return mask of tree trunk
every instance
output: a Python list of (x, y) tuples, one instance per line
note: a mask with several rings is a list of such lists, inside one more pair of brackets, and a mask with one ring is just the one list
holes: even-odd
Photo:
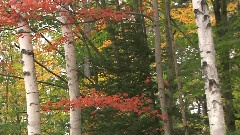
[(207, 112), (207, 106), (206, 101), (201, 101), (202, 103), (202, 114), (203, 118), (207, 116), (208, 115)]
[[(85, 53), (86, 51), (84, 58), (84, 75), (90, 79), (91, 74), (90, 69), (90, 57), (91, 59), (90, 55), (90, 51), (87, 45), (87, 42), (85, 43), (86, 45), (84, 50), (86, 50)], [(91, 35), (90, 23), (85, 23), (84, 26), (85, 35), (88, 37), (92, 36)], [(83, 7), (84, 6), (86, 7), (89, 1), (84, 1), (83, 3)], [(88, 18), (83, 19), (86, 21), (88, 21)]]
[[(175, 73), (176, 78), (177, 82), (177, 85), (179, 98), (178, 98), (179, 100), (181, 111), (183, 123), (183, 127), (185, 134), (185, 135), (189, 135), (189, 127), (187, 122), (186, 111), (183, 99), (182, 88), (180, 79), (179, 75), (179, 71), (177, 62), (176, 53), (176, 49), (175, 45), (174, 40), (171, 23), (170, 8), (170, 0), (165, 0), (165, 10), (166, 28), (166, 36), (169, 56), (168, 59), (168, 64), (173, 66), (169, 66), (171, 67), (171, 72)], [(172, 91), (172, 95), (173, 97), (173, 93)], [(174, 83), (169, 83), (172, 84)]]
[[(225, 118), (227, 129), (231, 131), (235, 131), (236, 129), (234, 113), (233, 98), (231, 81), (230, 70), (230, 46), (226, 44), (224, 44), (224, 51), (220, 50), (221, 52), (219, 56), (220, 58), (221, 68), (222, 75), (220, 79), (221, 84), (222, 88), (222, 94), (225, 100), (224, 105), (225, 114)], [(225, 0), (214, 0), (213, 4), (215, 8), (214, 9), (215, 16), (217, 29), (217, 34), (220, 40), (220, 42), (224, 42), (225, 39), (223, 38), (226, 36), (228, 29), (227, 31), (228, 28), (226, 27), (228, 22), (227, 15), (227, 1)]]
[(90, 79), (91, 74), (90, 73), (90, 57), (88, 49), (88, 46), (85, 47), (86, 53), (84, 57), (84, 75), (88, 78)]
[[(68, 17), (70, 15), (65, 12), (62, 12), (61, 15), (61, 22), (63, 23), (61, 27), (62, 31), (62, 34), (65, 39), (64, 47), (66, 64), (66, 70), (67, 74), (69, 91), (70, 101), (79, 97), (80, 95), (79, 83), (78, 78), (78, 71), (77, 67), (76, 54), (75, 52), (73, 35), (72, 26), (69, 24)], [(78, 108), (70, 108), (70, 135), (81, 135), (81, 111), (80, 107)]]
[(156, 0), (152, 0), (153, 9), (154, 15), (154, 26), (155, 44), (155, 54), (156, 68), (158, 89), (160, 101), (161, 111), (163, 116), (163, 120), (164, 130), (165, 135), (171, 135), (170, 125), (168, 121), (169, 119), (167, 114), (168, 114), (166, 105), (166, 101), (164, 89), (163, 77), (162, 64), (161, 50), (160, 34), (160, 23), (159, 18), (158, 5), (158, 1)]
[(173, 42), (171, 38), (170, 34), (172, 34), (172, 29), (170, 19), (170, 0), (165, 0), (165, 14), (164, 12), (166, 24), (165, 26), (166, 32), (166, 43), (167, 61), (167, 72), (168, 80), (169, 84), (171, 84), (167, 89), (167, 95), (168, 95), (166, 99), (167, 103), (168, 114), (169, 116), (170, 134), (174, 134), (173, 129), (173, 125), (172, 116), (169, 114), (173, 114), (174, 100), (174, 96), (173, 98), (174, 93), (174, 89), (176, 89), (176, 86), (174, 81), (175, 77), (174, 63), (173, 56), (172, 43)]
[(18, 33), (21, 35), (18, 40), (19, 40), (20, 47), (22, 59), (22, 63), (24, 79), (26, 92), (27, 108), (27, 120), (28, 124), (27, 125), (28, 131), (28, 135), (40, 135), (41, 133), (40, 120), (40, 113), (39, 96), (38, 87), (37, 89), (36, 73), (35, 69), (34, 60), (33, 46), (31, 43), (30, 31), (27, 23), (23, 22), (19, 23), (18, 24)]
[(196, 19), (196, 23), (198, 28), (198, 35), (201, 60), (202, 69), (205, 86), (205, 88), (204, 86), (206, 96), (208, 111), (209, 120), (210, 128), (210, 134), (213, 135), (225, 135), (226, 133), (224, 117), (223, 109), (221, 101), (221, 97), (219, 84), (219, 80), (217, 72), (215, 56), (215, 52), (213, 39), (209, 12), (208, 6), (206, 1), (197, 0), (193, 0), (192, 2)]

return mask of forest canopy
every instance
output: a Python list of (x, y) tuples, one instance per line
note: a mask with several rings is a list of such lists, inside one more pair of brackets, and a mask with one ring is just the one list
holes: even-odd
[[(239, 90), (240, 74), (239, 70), (240, 62), (240, 32), (239, 1), (235, 0), (196, 0), (190, 1), (182, 0), (166, 1), (150, 0), (33, 0), (0, 0), (0, 7), (0, 103), (0, 134), (5, 135), (37, 134), (50, 135), (61, 135), (65, 134), (78, 135), (156, 135), (160, 134), (171, 135), (188, 135), (209, 134), (218, 135), (213, 125), (223, 124), (220, 131), (229, 135), (240, 134), (239, 126), (240, 112), (239, 100), (240, 96)], [(220, 116), (212, 116), (213, 110)]]

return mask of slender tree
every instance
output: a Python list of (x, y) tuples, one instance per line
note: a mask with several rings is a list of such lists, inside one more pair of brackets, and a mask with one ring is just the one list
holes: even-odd
[[(174, 89), (176, 89), (175, 85), (174, 84), (175, 75), (173, 59), (172, 42), (170, 35), (171, 33), (172, 35), (172, 31), (170, 19), (170, 2), (169, 0), (165, 0), (165, 11), (164, 16), (165, 14), (165, 18), (166, 26), (165, 24), (166, 38), (166, 44), (167, 62), (167, 81), (171, 84), (168, 88), (167, 86), (167, 99), (166, 97), (168, 112), (169, 114), (173, 113), (174, 101)], [(171, 134), (173, 134), (173, 124), (172, 115), (169, 115), (169, 121)]]
[[(78, 70), (77, 66), (76, 55), (74, 45), (74, 41), (72, 27), (70, 23), (69, 25), (69, 19), (70, 15), (68, 11), (66, 9), (69, 7), (65, 5), (63, 9), (62, 7), (61, 10), (64, 12), (61, 12), (60, 20), (62, 24), (61, 26), (62, 32), (62, 34), (65, 39), (64, 47), (66, 64), (66, 69), (68, 81), (68, 85), (69, 91), (70, 101), (79, 97), (80, 95), (79, 83), (78, 76)], [(81, 135), (81, 111), (80, 107), (78, 108), (70, 108), (70, 134), (73, 135)]]
[[(26, 92), (27, 108), (27, 117), (28, 127), (27, 125), (28, 131), (28, 135), (40, 135), (41, 133), (40, 120), (40, 111), (39, 98), (39, 94), (37, 86), (36, 73), (35, 69), (34, 60), (33, 46), (31, 43), (30, 29), (26, 21), (22, 19), (18, 24), (18, 29), (17, 29), (19, 36), (18, 41), (19, 41), (22, 59), (22, 64), (24, 79)], [(14, 9), (18, 12), (19, 13), (18, 9)], [(25, 14), (21, 15), (24, 16), (24, 15)]]
[(198, 34), (200, 53), (201, 57), (201, 61), (203, 76), (205, 87), (204, 86), (206, 96), (208, 112), (210, 128), (210, 134), (213, 135), (225, 135), (226, 133), (224, 117), (223, 108), (221, 100), (221, 96), (219, 84), (219, 80), (217, 72), (215, 56), (215, 52), (213, 39), (209, 12), (208, 6), (206, 1), (198, 0), (193, 0), (192, 2), (196, 19), (196, 23), (198, 28)]
[[(169, 77), (173, 78), (173, 77), (172, 73), (173, 75), (175, 72), (175, 76), (177, 81), (177, 86), (179, 98), (178, 97), (181, 110), (183, 124), (185, 135), (189, 135), (189, 127), (187, 122), (186, 111), (184, 104), (183, 97), (181, 82), (179, 75), (179, 71), (177, 61), (176, 53), (176, 49), (173, 35), (171, 23), (170, 6), (170, 0), (165, 0), (165, 12), (166, 28), (166, 35), (167, 43), (168, 51), (167, 49), (168, 55), (168, 66), (170, 67), (169, 69), (171, 73), (168, 74), (172, 75)], [(169, 100), (173, 100), (173, 87), (170, 91), (169, 89), (170, 96), (172, 96), (172, 99)], [(173, 79), (171, 79), (171, 84), (173, 84)], [(170, 101), (168, 102), (172, 102), (174, 101)]]
[[(227, 44), (222, 44), (224, 45), (224, 49), (219, 51), (220, 53), (219, 58), (220, 56), (220, 71), (222, 74), (220, 78), (221, 86), (223, 92), (222, 93), (222, 94), (225, 99), (224, 103), (225, 113), (225, 118), (227, 129), (231, 131), (235, 131), (236, 129), (235, 119), (234, 114), (233, 100), (233, 96), (232, 92), (233, 92), (232, 88), (232, 84), (230, 72), (230, 55), (231, 45)], [(227, 10), (227, 1), (225, 0), (214, 0), (213, 3), (215, 17), (217, 29), (217, 34), (219, 38), (219, 43), (224, 43), (225, 39), (226, 41), (226, 36), (228, 31), (228, 27), (224, 27), (228, 25)]]
[(157, 80), (159, 96), (160, 101), (161, 111), (164, 116), (163, 118), (164, 122), (164, 131), (165, 135), (171, 135), (171, 132), (170, 125), (168, 122), (168, 114), (166, 105), (166, 101), (164, 89), (163, 77), (162, 62), (161, 49), (160, 42), (161, 44), (160, 37), (160, 24), (158, 8), (158, 1), (156, 0), (152, 0), (153, 9), (154, 15), (154, 26), (155, 44), (155, 56), (156, 66)]
[[(90, 54), (89, 48), (87, 44), (88, 43), (84, 43), (86, 44), (84, 49), (86, 53), (84, 57), (84, 75), (89, 78), (90, 78), (91, 75), (90, 72), (91, 74), (90, 69), (90, 57), (91, 59)], [(90, 35), (91, 33), (90, 23), (85, 23), (84, 26), (84, 30), (86, 34), (86, 36), (92, 36)], [(87, 4), (88, 6), (89, 0), (87, 2), (87, 0), (83, 2), (83, 6), (85, 6), (86, 8)], [(88, 18), (85, 18), (85, 21), (88, 21)]]

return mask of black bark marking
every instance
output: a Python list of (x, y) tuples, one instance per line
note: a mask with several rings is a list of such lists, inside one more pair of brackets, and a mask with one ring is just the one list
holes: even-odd
[(23, 30), (25, 29), (19, 29), (17, 32), (17, 34), (22, 33), (27, 33), (27, 32)]
[(200, 14), (204, 15), (205, 14), (198, 9), (194, 9), (193, 13), (194, 11), (194, 17), (197, 18), (197, 15)]
[(29, 50), (23, 49), (21, 51), (21, 55), (25, 54), (28, 55), (34, 56), (33, 50)]
[(201, 6), (203, 13), (205, 11), (204, 8), (205, 5), (207, 8), (208, 5), (206, 1), (207, 0), (202, 0), (201, 2)]
[(28, 92), (25, 94), (38, 94), (38, 92)]
[(210, 90), (212, 93), (213, 94), (217, 92), (218, 91), (212, 91), (214, 87), (215, 89), (215, 87), (219, 88), (219, 86), (217, 82), (216, 83), (215, 79), (209, 79), (209, 86)]
[(28, 71), (25, 71), (23, 72), (24, 76), (30, 76), (32, 74)]
[(20, 62), (22, 63), (22, 66), (24, 66), (24, 61)]
[(38, 106), (39, 104), (33, 102), (29, 104), (30, 106), (34, 105)]
[(202, 14), (204, 13), (202, 12), (198, 9), (194, 9), (194, 13), (197, 14), (199, 13)]
[(209, 85), (212, 86), (217, 83), (216, 82), (214, 79), (213, 79), (209, 79)]
[(35, 103), (30, 103), (30, 106), (35, 105), (39, 105)]
[(210, 16), (205, 14), (203, 17), (203, 22), (207, 20), (209, 17)]
[(208, 64), (206, 63), (208, 62), (204, 61), (202, 63), (202, 72), (203, 76), (202, 77), (204, 80), (205, 83), (208, 79), (207, 76), (207, 72), (206, 68)]
[(38, 133), (31, 132), (31, 134), (36, 135), (41, 135)]
[(207, 53), (211, 53), (211, 51), (207, 51)]
[(206, 28), (210, 28), (211, 27), (211, 23), (209, 22), (206, 27)]
[(214, 100), (212, 101), (213, 109), (216, 109), (217, 105), (216, 105), (217, 103), (220, 107), (221, 103), (216, 100)]
[(203, 70), (207, 65), (207, 62), (205, 61), (202, 62), (202, 66)]

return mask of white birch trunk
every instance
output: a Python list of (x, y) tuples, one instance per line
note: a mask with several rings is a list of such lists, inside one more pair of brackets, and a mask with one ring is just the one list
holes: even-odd
[[(74, 45), (74, 41), (72, 27), (69, 23), (68, 18), (66, 12), (62, 12), (61, 15), (60, 21), (64, 24), (61, 27), (63, 36), (66, 40), (64, 44), (65, 55), (66, 65), (66, 69), (68, 81), (68, 85), (69, 91), (70, 101), (72, 101), (74, 99), (79, 97), (80, 95), (79, 83), (78, 78), (78, 70), (77, 66), (76, 55)], [(79, 108), (70, 108), (70, 135), (81, 135), (81, 109)]]
[(170, 126), (168, 122), (168, 115), (167, 111), (165, 94), (164, 89), (163, 77), (162, 64), (161, 50), (160, 33), (160, 23), (159, 18), (158, 5), (158, 1), (156, 0), (152, 0), (153, 9), (154, 15), (154, 26), (155, 44), (155, 53), (156, 69), (157, 75), (158, 89), (160, 101), (161, 111), (164, 116), (163, 118), (164, 122), (163, 121), (164, 127), (164, 134), (166, 135), (170, 135)]
[(215, 52), (213, 39), (211, 26), (210, 23), (210, 19), (208, 6), (205, 0), (193, 0), (192, 2), (196, 19), (196, 23), (198, 28), (199, 48), (200, 48), (201, 61), (203, 76), (205, 87), (204, 86), (206, 96), (208, 112), (210, 128), (210, 134), (213, 135), (225, 135), (226, 133), (224, 117), (223, 109), (221, 99), (220, 89), (219, 84), (219, 80), (217, 72), (216, 64), (215, 59)]
[(40, 120), (40, 111), (39, 98), (39, 94), (37, 86), (36, 73), (35, 69), (34, 60), (33, 46), (31, 43), (30, 35), (30, 31), (28, 26), (29, 25), (24, 22), (20, 22), (22, 23), (18, 23), (18, 31), (21, 35), (18, 40), (19, 40), (20, 47), (22, 59), (22, 63), (24, 79), (26, 92), (27, 108), (27, 123), (28, 123), (27, 127), (28, 131), (28, 135), (40, 135), (41, 133)]

